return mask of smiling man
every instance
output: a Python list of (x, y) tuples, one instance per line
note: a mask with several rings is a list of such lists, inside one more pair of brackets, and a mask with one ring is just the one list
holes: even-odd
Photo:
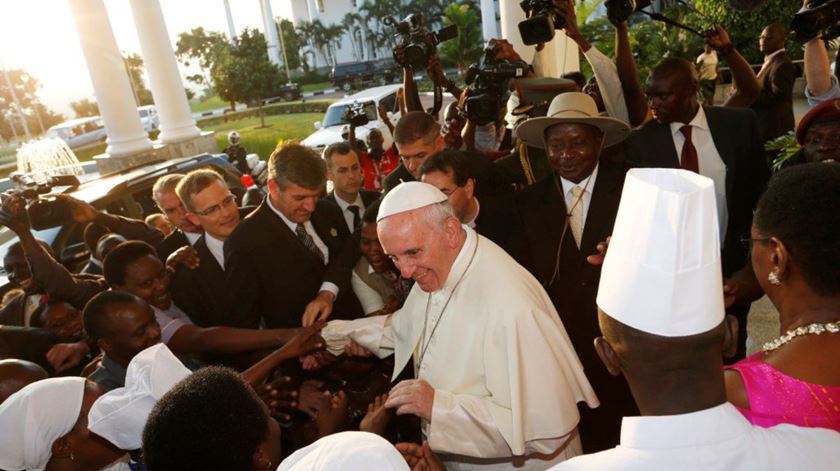
[(338, 207), (333, 202), (320, 199), (326, 179), (326, 163), (312, 149), (298, 144), (287, 144), (275, 150), (269, 160), (268, 196), (225, 242), (225, 270), (228, 292), (232, 294), (228, 307), (230, 325), (241, 327), (258, 327), (262, 321), (266, 327), (298, 327), (329, 316), (350, 319), (362, 316), (362, 309), (350, 286), (351, 271), (358, 256), (358, 248)]
[(622, 121), (599, 115), (595, 101), (588, 94), (569, 92), (557, 96), (552, 100), (546, 117), (528, 119), (515, 130), (516, 136), (528, 145), (545, 149), (553, 173), (516, 195), (515, 202), (518, 217), (508, 243), (511, 252), (545, 287), (567, 331), (589, 379), (602, 403), (596, 410), (580, 406), (581, 418), (579, 428), (584, 450), (590, 452), (613, 447), (618, 443), (621, 417), (635, 414), (636, 410), (629, 390), (625, 384), (603, 371), (591, 343), (599, 334), (595, 302), (601, 268), (587, 263), (586, 256), (596, 253), (596, 246), (611, 233), (621, 194), (626, 168), (608, 159), (600, 159), (602, 150), (624, 140), (629, 133), (629, 126)]
[(416, 281), (402, 309), (391, 315), (375, 316), (348, 322), (333, 321), (322, 331), (331, 351), (338, 352), (351, 340), (381, 357), (394, 354), (394, 378), (412, 359), (417, 379), (402, 381), (391, 390), (385, 407), (421, 418), (422, 431), (433, 450), (456, 469), (541, 469), (580, 453), (577, 402), (584, 401), (597, 406), (597, 401), (549, 298), (536, 280), (495, 244), (464, 225), (455, 217), (445, 194), (425, 182), (408, 182), (397, 187), (383, 199), (378, 216), (378, 235), (384, 249), (404, 277)]

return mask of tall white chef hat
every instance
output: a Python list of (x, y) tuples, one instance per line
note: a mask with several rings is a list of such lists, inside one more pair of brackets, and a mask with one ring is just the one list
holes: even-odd
[(377, 223), (385, 218), (396, 214), (413, 210), (445, 201), (447, 201), (447, 196), (437, 188), (427, 183), (414, 181), (402, 183), (397, 186), (384, 197), (381, 203), (377, 217)]
[(124, 387), (115, 389), (104, 394), (93, 404), (88, 416), (88, 428), (123, 450), (134, 450), (142, 447), (142, 433), (150, 413), (157, 401), (176, 384), (191, 373), (162, 342), (139, 352), (129, 363)]
[(602, 271), (596, 303), (609, 316), (626, 325), (651, 334), (672, 337), (695, 335), (711, 330), (723, 321), (724, 309), (718, 225), (713, 181), (696, 173), (675, 169), (632, 169), (627, 174), (613, 232)]

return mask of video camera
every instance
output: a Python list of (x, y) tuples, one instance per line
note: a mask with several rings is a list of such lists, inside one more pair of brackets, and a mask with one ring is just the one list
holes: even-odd
[(790, 28), (795, 32), (795, 39), (799, 42), (806, 42), (820, 35), (825, 40), (830, 40), (840, 36), (840, 28), (837, 24), (840, 19), (840, 0), (811, 0), (808, 4), (795, 14), (790, 24)]
[(365, 125), (369, 123), (369, 119), (366, 113), (364, 103), (354, 102), (347, 106), (347, 109), (344, 118), (350, 125), (357, 128)]
[(634, 13), (652, 4), (651, 0), (606, 0), (605, 5), (607, 12), (607, 17), (612, 24), (617, 25), (625, 21)]
[(469, 68), (466, 75), (466, 84), (471, 85), (472, 91), (466, 101), (466, 113), (468, 119), (478, 125), (484, 125), (498, 120), (500, 111), (505, 104), (509, 95), (510, 81), (517, 78), (524, 78), (529, 70), (528, 63), (521, 61), (500, 60), (496, 58), (499, 50), (499, 46), (489, 46), (484, 50), (484, 55), (477, 64), (472, 64)]
[(458, 36), (457, 25), (451, 25), (431, 33), (425, 26), (424, 19), (421, 14), (410, 14), (400, 22), (391, 17), (384, 18), (384, 24), (395, 27), (401, 39), (399, 45), (403, 50), (403, 55), (399, 59), (395, 54), (395, 60), (402, 66), (412, 66), (415, 70), (424, 69), (435, 51), (438, 44)]
[(520, 4), (526, 15), (527, 19), (522, 21), (518, 25), (519, 31), (524, 44), (529, 45), (548, 42), (552, 40), (556, 29), (562, 29), (565, 25), (565, 20), (556, 14), (553, 0), (523, 0)]
[(19, 173), (12, 173), (9, 178), (15, 183), (15, 188), (8, 193), (21, 195), (27, 202), (27, 212), (29, 216), (31, 227), (35, 230), (42, 230), (72, 222), (72, 214), (66, 201), (50, 196), (43, 196), (52, 192), (54, 188), (63, 186), (76, 187), (80, 184), (78, 178), (73, 175), (62, 175), (49, 177), (46, 182), (40, 183), (33, 180), (30, 176)]

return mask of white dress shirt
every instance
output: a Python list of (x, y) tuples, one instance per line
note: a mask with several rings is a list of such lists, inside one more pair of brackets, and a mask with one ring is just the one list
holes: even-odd
[(561, 177), (560, 179), (565, 201), (567, 212), (571, 212), (572, 208), (577, 199), (573, 196), (572, 189), (579, 186), (583, 191), (581, 200), (578, 204), (582, 206), (583, 214), (583, 227), (585, 227), (586, 218), (591, 201), (593, 191), (597, 177), (598, 169), (597, 163), (589, 177), (580, 181), (578, 184)]
[(353, 219), (353, 213), (348, 209), (350, 205), (356, 205), (359, 209), (359, 219), (361, 220), (365, 210), (365, 207), (360, 193), (357, 193), (356, 201), (349, 203), (344, 200), (336, 193), (334, 193), (335, 199), (342, 212), (342, 214), (347, 224), (349, 230), (351, 234), (354, 232)]
[[(310, 220), (307, 220), (303, 225), (308, 234), (312, 237), (313, 241), (324, 256), (324, 263), (325, 265), (329, 263), (329, 249), (316, 232)], [(266, 198), (266, 202), (271, 210), (276, 213), (289, 228), (297, 238), (296, 231), (297, 223), (290, 220), (273, 206), (270, 198)], [(338, 295), (339, 289), (337, 285), (331, 282), (324, 281), (320, 287), (319, 292), (324, 291), (330, 291), (336, 298)]]
[(215, 238), (208, 233), (205, 232), (205, 243), (208, 249), (212, 255), (218, 263), (220, 267), (224, 270), (224, 241)]
[(161, 342), (167, 344), (178, 330), (185, 325), (192, 325), (193, 323), (189, 317), (172, 301), (170, 307), (164, 311), (155, 306), (151, 306), (154, 312), (155, 316), (160, 328)]
[(189, 242), (190, 246), (194, 246), (194, 245), (201, 236), (203, 234), (201, 233), (185, 232), (184, 230), (184, 233)]
[(821, 471), (836, 470), (840, 461), (840, 434), (832, 430), (798, 427), (787, 424), (766, 428), (751, 425), (732, 404), (725, 403), (712, 408), (687, 414), (664, 416), (624, 417), (622, 423), (620, 443), (618, 447), (598, 453), (576, 457), (553, 467), (550, 471), (582, 470), (709, 471), (781, 471), (798, 470)]
[[(691, 140), (697, 152), (699, 169), (700, 174), (713, 180), (714, 184), (721, 244), (724, 240), (728, 222), (728, 212), (726, 196), (726, 180), (727, 168), (715, 146), (703, 107), (700, 106), (696, 115), (688, 124), (692, 126)], [(685, 137), (679, 129), (686, 123), (673, 123), (669, 124), (677, 156), (681, 158)]]
[[(354, 269), (351, 274), (351, 286), (359, 301), (366, 316), (385, 308), (385, 299), (374, 289), (364, 282)], [(372, 265), (368, 265), (368, 274), (374, 274), (375, 271)]]
[(629, 126), (629, 114), (615, 63), (595, 47), (593, 46), (583, 54), (592, 68), (594, 76), (598, 85), (607, 115), (628, 124)]

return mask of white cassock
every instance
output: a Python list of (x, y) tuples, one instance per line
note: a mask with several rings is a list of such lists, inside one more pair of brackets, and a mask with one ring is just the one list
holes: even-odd
[(840, 433), (826, 429), (798, 427), (787, 424), (766, 428), (751, 425), (733, 405), (726, 403), (712, 408), (690, 413), (666, 416), (624, 417), (622, 425), (620, 444), (617, 448), (578, 457), (560, 464), (550, 471), (586, 470), (619, 471), (669, 471), (673, 470), (690, 471), (783, 471), (796, 470), (823, 471), (836, 470), (840, 461)]
[(576, 402), (585, 401), (592, 408), (599, 404), (554, 307), (541, 285), (530, 274), (494, 243), (463, 225), (468, 236), (441, 290), (426, 294), (416, 283), (402, 309), (389, 316), (378, 316), (350, 321), (331, 321), (322, 332), (330, 350), (339, 354), (349, 337), (380, 357), (395, 354), (395, 377), (413, 356), (417, 377), (426, 380), (435, 390), (431, 421), (423, 421), (423, 431), (433, 450), (440, 454), (449, 469), (512, 469), (545, 469), (550, 465), (581, 453), (576, 428), (579, 418)]

